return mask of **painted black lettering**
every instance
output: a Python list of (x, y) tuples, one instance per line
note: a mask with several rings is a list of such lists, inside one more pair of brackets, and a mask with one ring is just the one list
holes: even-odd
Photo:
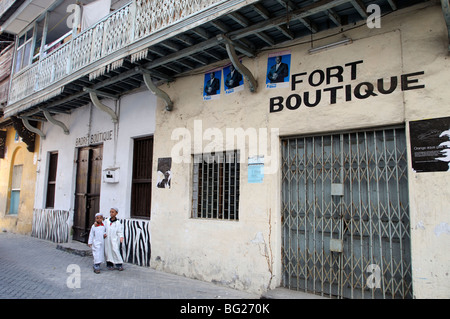
[(300, 79), (298, 80), (297, 81), (297, 77), (303, 76), (307, 74), (308, 73), (305, 72), (301, 73), (293, 74), (291, 77), (291, 89), (292, 91), (296, 89), (296, 85), (297, 83), (301, 83), (304, 81)]
[(337, 96), (337, 90), (341, 89), (344, 87), (342, 86), (336, 86), (338, 87), (333, 87), (324, 89), (324, 91), (330, 91), (330, 104), (336, 104)]
[[(338, 83), (344, 82), (343, 81), (343, 75), (344, 68), (341, 66), (336, 66), (332, 67), (328, 67), (326, 70), (326, 76), (327, 74), (326, 82), (328, 86), (331, 82), (331, 78), (333, 77), (337, 78)], [(335, 70), (337, 72), (333, 73), (331, 72)]]
[(386, 90), (384, 87), (384, 79), (382, 78), (377, 80), (377, 88), (380, 93), (385, 94), (390, 94), (396, 90), (398, 83), (398, 79), (396, 76), (392, 76), (390, 81), (390, 85), (389, 89)]
[(320, 103), (321, 99), (321, 90), (316, 90), (316, 98), (314, 103), (310, 103), (309, 98), (310, 92), (305, 92), (304, 95), (304, 102), (305, 106), (310, 107), (314, 107), (318, 105)]
[[(374, 91), (374, 86), (372, 83), (368, 82), (362, 82), (355, 87), (354, 92), (355, 97), (359, 99), (365, 99), (371, 96), (377, 96), (376, 92), (375, 94)], [(367, 87), (364, 93), (361, 93), (361, 90), (363, 86), (365, 86)]]
[[(308, 82), (310, 85), (315, 87), (320, 85), (324, 82), (325, 78), (325, 74), (322, 70), (318, 69), (318, 70), (313, 71), (310, 75), (308, 79)], [(319, 76), (319, 81), (316, 83), (314, 83), (314, 78), (315, 74), (318, 74)]]
[[(291, 94), (286, 100), (286, 108), (291, 109), (289, 110), (294, 110), (300, 107), (302, 100), (300, 96), (301, 95), (295, 94)], [(292, 102), (294, 99), (295, 104), (292, 104)]]
[(352, 89), (351, 85), (346, 85), (345, 87), (345, 91), (346, 101), (351, 101), (352, 99)]
[[(282, 105), (284, 98), (280, 96), (276, 97), (270, 98), (270, 113), (282, 111), (283, 109), (283, 103)], [(276, 107), (278, 108), (275, 108)]]
[(360, 61), (351, 62), (344, 65), (346, 66), (350, 66), (351, 68), (351, 80), (355, 80), (357, 77), (357, 67), (355, 67), (359, 64), (361, 64), (365, 61), (361, 60), (358, 60)]
[(402, 91), (404, 91), (416, 89), (420, 89), (425, 88), (425, 85), (419, 85), (413, 86), (410, 84), (413, 84), (418, 83), (418, 79), (409, 79), (409, 77), (417, 76), (419, 75), (423, 75), (424, 73), (424, 71), (420, 71), (422, 72), (418, 72), (401, 75), (401, 79)]

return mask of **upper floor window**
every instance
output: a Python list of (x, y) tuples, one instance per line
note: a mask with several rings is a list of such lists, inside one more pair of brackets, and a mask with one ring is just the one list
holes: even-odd
[(23, 68), (31, 64), (32, 58), (32, 53), (31, 55), (33, 44), (33, 39), (34, 27), (33, 27), (21, 35), (18, 39), (18, 45), (16, 53), (15, 63), (15, 67), (14, 69), (15, 73), (19, 72)]

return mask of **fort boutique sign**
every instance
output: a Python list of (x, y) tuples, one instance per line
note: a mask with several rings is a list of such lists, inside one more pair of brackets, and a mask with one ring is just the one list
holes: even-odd
[(84, 136), (76, 138), (75, 145), (76, 147), (83, 146), (100, 143), (104, 141), (111, 140), (113, 139), (113, 132), (114, 131), (110, 130), (108, 131), (91, 134), (88, 134)]
[[(343, 66), (333, 66), (329, 67), (324, 70), (320, 69), (315, 70), (308, 74), (307, 72), (292, 74), (291, 79), (291, 89), (294, 93), (286, 97), (281, 96), (271, 97), (269, 105), (270, 113), (279, 112), (285, 108), (289, 110), (297, 110), (302, 104), (307, 107), (315, 107), (323, 100), (328, 100), (330, 104), (336, 104), (338, 96), (344, 97), (346, 102), (356, 99), (367, 99), (367, 98), (390, 94), (399, 89), (403, 91), (419, 89), (425, 88), (425, 85), (418, 84), (419, 81), (417, 77), (424, 74), (424, 71), (416, 72), (397, 76), (393, 76), (387, 81), (383, 78), (378, 79), (374, 82), (361, 82), (357, 84), (345, 84), (334, 86), (330, 86), (332, 81), (340, 83), (357, 80), (358, 76), (358, 65), (364, 63), (363, 59), (358, 61), (348, 63)], [(328, 86), (322, 89), (303, 91), (301, 86), (307, 83), (312, 88), (325, 84)]]

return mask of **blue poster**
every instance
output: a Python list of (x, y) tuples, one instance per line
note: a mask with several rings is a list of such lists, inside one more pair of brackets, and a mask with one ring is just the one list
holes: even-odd
[(290, 51), (283, 51), (269, 54), (267, 66), (266, 85), (267, 88), (275, 88), (288, 87), (289, 85), (290, 72), (291, 60), (291, 56)]
[(248, 183), (263, 183), (264, 177), (264, 156), (253, 156), (248, 158)]
[(203, 96), (204, 100), (208, 100), (215, 99), (220, 97), (221, 79), (222, 70), (220, 69), (216, 69), (210, 71), (205, 74), (204, 81), (204, 85)]
[(223, 69), (224, 83), (225, 93), (228, 94), (236, 92), (237, 92), (244, 89), (243, 88), (244, 83), (242, 74), (238, 72), (235, 68), (233, 64), (231, 64)]

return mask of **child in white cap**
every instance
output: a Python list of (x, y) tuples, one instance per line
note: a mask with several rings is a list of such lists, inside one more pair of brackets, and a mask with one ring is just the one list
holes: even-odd
[(123, 243), (124, 237), (124, 230), (122, 224), (117, 217), (118, 212), (118, 208), (110, 208), (110, 218), (105, 220), (105, 225), (107, 237), (105, 243), (105, 255), (107, 263), (107, 268), (111, 270), (115, 268), (120, 271), (124, 270), (123, 269), (123, 261), (120, 250), (120, 244)]
[(94, 262), (93, 268), (95, 273), (100, 273), (100, 265), (104, 260), (104, 250), (106, 233), (106, 229), (103, 223), (103, 214), (98, 212), (95, 216), (95, 222), (92, 226), (89, 235), (88, 246), (92, 248), (92, 251)]

